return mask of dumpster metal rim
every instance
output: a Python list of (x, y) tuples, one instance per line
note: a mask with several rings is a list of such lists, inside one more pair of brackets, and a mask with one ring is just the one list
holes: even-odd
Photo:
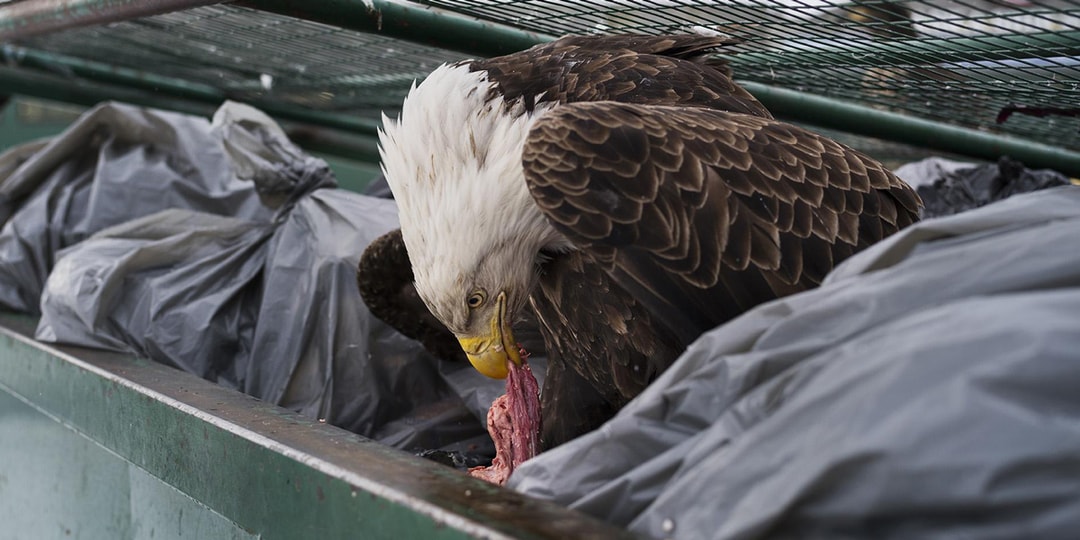
[[(165, 482), (186, 471), (179, 469), (168, 470), (173, 457), (152, 454), (153, 449), (132, 419), (142, 420), (132, 406), (166, 410), (168, 414), (191, 420), (162, 428), (157, 445), (182, 440), (196, 446), (201, 440), (193, 429), (211, 427), (211, 439), (237, 439), (239, 444), (270, 450), (266, 477), (276, 481), (276, 491), (292, 480), (289, 470), (304, 469), (293, 484), (299, 493), (301, 482), (309, 494), (321, 477), (328, 493), (351, 489), (353, 503), (339, 502), (337, 508), (369, 507), (371, 501), (391, 509), (394, 516), (366, 515), (362, 518), (376, 528), (393, 529), (390, 517), (411, 514), (422, 519), (409, 521), (415, 526), (443, 532), (436, 536), (495, 538), (632, 538), (632, 534), (584, 514), (469, 477), (440, 464), (418, 458), (335, 427), (315, 421), (165, 365), (118, 353), (42, 343), (32, 339), (35, 321), (26, 316), (1, 313), (0, 318), (0, 349), (7, 348), (11, 358), (0, 364), (0, 388)], [(221, 514), (244, 527), (265, 527), (252, 515), (270, 512), (265, 509)], [(174, 487), (203, 503), (198, 493), (208, 489), (196, 479), (181, 479)], [(200, 451), (188, 448), (181, 457), (196, 461)], [(106, 388), (120, 389), (111, 402), (101, 394)], [(272, 437), (244, 426), (265, 426)], [(111, 407), (122, 414), (94, 416)], [(235, 463), (244, 453), (233, 452), (228, 463)], [(347, 468), (356, 457), (357, 472)], [(171, 384), (160, 392), (154, 384)], [(191, 493), (180, 485), (198, 486)], [(281, 471), (281, 461), (294, 464)], [(211, 494), (219, 500), (229, 494)], [(247, 490), (244, 484), (232, 490)], [(120, 441), (114, 448), (106, 443)], [(338, 501), (349, 501), (347, 494)]]
[[(296, 450), (272, 438), (214, 415), (150, 388), (140, 385), (61, 350), (55, 350), (54, 354), (85, 370), (96, 374), (106, 380), (130, 389), (201, 420), (232, 434), (240, 436), (265, 448), (295, 460), (323, 473), (343, 480), (364, 490), (392, 501), (402, 503), (448, 523), (467, 533), (486, 536), (489, 531), (468, 520), (447, 512), (436, 506), (422, 501), (419, 505), (417, 500), (325, 460)], [(32, 346), (40, 346), (41, 343), (1, 325), (0, 332)], [(498, 538), (510, 538), (499, 534)]]

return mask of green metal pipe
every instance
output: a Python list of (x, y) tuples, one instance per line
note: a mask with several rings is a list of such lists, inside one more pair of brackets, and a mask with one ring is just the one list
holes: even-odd
[(309, 124), (291, 125), (287, 124), (283, 126), (289, 139), (306, 150), (338, 156), (361, 162), (376, 163), (380, 161), (377, 138), (373, 137), (348, 134), (338, 130), (331, 130), (315, 127)]
[[(223, 100), (196, 100), (171, 98), (167, 93), (146, 91), (129, 87), (61, 77), (49, 74), (0, 66), (0, 88), (4, 88), (4, 94), (18, 94), (91, 107), (105, 101), (119, 101), (137, 105), (175, 111), (209, 118)], [(293, 118), (295, 123), (288, 126), (289, 133), (302, 148), (374, 163), (379, 161), (374, 123), (326, 114), (312, 116), (311, 111), (278, 106), (278, 114), (270, 113), (280, 119)], [(333, 128), (331, 123), (348, 129)], [(310, 126), (318, 126), (332, 129), (318, 129)]]
[(791, 119), (825, 128), (834, 129), (992, 161), (1006, 155), (1023, 162), (1026, 166), (1036, 168), (1051, 168), (1070, 176), (1080, 177), (1080, 153), (1023, 139), (999, 135), (879, 110), (842, 101), (746, 81), (738, 82), (761, 101), (777, 117)]
[[(8, 47), (5, 55), (8, 61), (51, 73), (70, 73), (97, 83), (105, 83), (117, 89), (137, 89), (151, 91), (156, 94), (189, 101), (206, 103), (216, 107), (229, 97), (227, 93), (211, 86), (176, 78), (162, 76), (135, 69), (114, 66), (110, 64), (19, 47)], [(246, 99), (245, 101), (278, 118), (314, 124), (369, 136), (374, 136), (379, 125), (377, 121), (334, 112), (316, 110), (265, 99)], [(142, 94), (134, 94), (139, 100), (145, 101), (147, 96)], [(52, 91), (65, 92), (51, 84)]]
[(377, 34), (478, 56), (495, 56), (515, 52), (554, 38), (493, 22), (479, 20), (450, 11), (400, 0), (242, 0), (232, 4), (368, 33)]
[(226, 98), (225, 93), (212, 86), (106, 63), (15, 46), (3, 47), (3, 57), (9, 66), (13, 64), (51, 72), (69, 73), (99, 82), (156, 92), (163, 92), (175, 97), (218, 104)]
[(895, 66), (932, 65), (945, 63), (1042, 58), (1054, 56), (1080, 56), (1080, 31), (1055, 32), (963, 38), (878, 41), (868, 39), (843, 41), (842, 46), (837, 39), (794, 39), (784, 41), (785, 51), (733, 53), (727, 56), (733, 63), (758, 66), (779, 65), (847, 66), (863, 64), (870, 64), (876, 67)]
[(351, 115), (347, 113), (311, 109), (270, 100), (242, 100), (245, 102), (262, 110), (273, 117), (337, 129), (348, 132), (372, 137), (377, 135), (377, 130), (382, 125), (380, 121)]
[(180, 99), (173, 99), (159, 93), (154, 93), (122, 86), (98, 83), (77, 79), (70, 79), (23, 69), (18, 69), (0, 66), (0, 86), (6, 94), (17, 94), (88, 106), (92, 106), (104, 101), (116, 100), (137, 105), (170, 110), (202, 116), (211, 116), (215, 107), (208, 104)]
[(0, 41), (10, 41), (71, 28), (96, 25), (165, 13), (206, 5), (221, 3), (220, 0), (29, 0), (0, 6)]

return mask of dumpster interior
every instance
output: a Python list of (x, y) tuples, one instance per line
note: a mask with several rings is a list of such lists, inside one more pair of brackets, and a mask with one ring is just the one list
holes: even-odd
[[(77, 458), (36, 456), (30, 469), (0, 470), (0, 502), (10, 509), (13, 535), (145, 537), (155, 524), (182, 523), (174, 537), (334, 537), (361, 530), (373, 537), (580, 537), (729, 538), (962, 534), (1066, 536), (1075, 527), (1075, 457), (1080, 454), (1080, 409), (1068, 391), (1076, 347), (1069, 327), (1080, 278), (1070, 255), (1080, 212), (1074, 178), (1080, 176), (1080, 4), (1070, 0), (677, 0), (578, 2), (483, 0), (198, 1), (0, 0), (0, 303), (4, 345), (18, 360), (0, 368), (0, 431), (45, 425), (23, 447), (0, 435), (0, 455), (19, 456), (50, 437)], [(411, 87), (442, 63), (512, 53), (565, 35), (689, 33), (738, 37), (715, 54), (730, 64), (735, 79), (778, 118), (827, 136), (879, 160), (916, 188), (925, 205), (922, 222), (844, 263), (817, 289), (760, 307), (702, 336), (678, 362), (601, 429), (530, 460), (500, 489), (453, 471), (489, 462), (495, 451), (485, 425), (489, 407), (505, 388), (455, 357), (440, 357), (374, 315), (361, 298), (355, 271), (366, 246), (399, 225), (396, 207), (379, 175), (378, 132), (384, 117), (396, 118)], [(83, 460), (103, 484), (122, 486), (126, 504), (88, 508), (47, 534), (14, 503), (13, 487), (40, 475), (68, 476), (65, 459)], [(256, 498), (208, 479), (232, 474), (266, 493)], [(146, 443), (95, 415), (143, 426)], [(519, 335), (527, 350), (544, 351), (539, 336), (527, 329)], [(542, 385), (546, 361), (540, 353), (529, 360)]]

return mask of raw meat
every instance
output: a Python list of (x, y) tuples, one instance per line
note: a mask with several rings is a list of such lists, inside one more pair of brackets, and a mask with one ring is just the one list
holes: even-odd
[(506, 393), (495, 400), (490, 407), (487, 419), (489, 433), (495, 445), (496, 455), (490, 467), (476, 467), (469, 469), (469, 474), (502, 486), (517, 466), (536, 455), (539, 447), (540, 418), (539, 390), (536, 380), (523, 356), (522, 364), (519, 366), (511, 362), (506, 382)]

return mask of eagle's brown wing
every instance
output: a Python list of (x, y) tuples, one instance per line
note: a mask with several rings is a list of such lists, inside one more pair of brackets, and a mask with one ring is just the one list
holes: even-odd
[(467, 62), (471, 70), (484, 72), (493, 85), (492, 91), (508, 102), (521, 101), (526, 110), (532, 111), (536, 103), (549, 102), (565, 103), (601, 101), (613, 101), (659, 105), (692, 105), (770, 117), (768, 110), (750, 94), (732, 80), (730, 70), (726, 64), (706, 54), (739, 41), (731, 37), (688, 34), (664, 36), (637, 35), (569, 36), (510, 55)]
[(765, 301), (816, 286), (838, 262), (918, 219), (919, 198), (911, 188), (872, 159), (834, 141), (792, 125), (761, 117), (708, 109), (596, 102), (561, 105), (538, 119), (526, 142), (523, 158), (526, 180), (535, 200), (556, 229), (605, 268), (617, 282), (650, 310), (687, 344), (698, 335)]

